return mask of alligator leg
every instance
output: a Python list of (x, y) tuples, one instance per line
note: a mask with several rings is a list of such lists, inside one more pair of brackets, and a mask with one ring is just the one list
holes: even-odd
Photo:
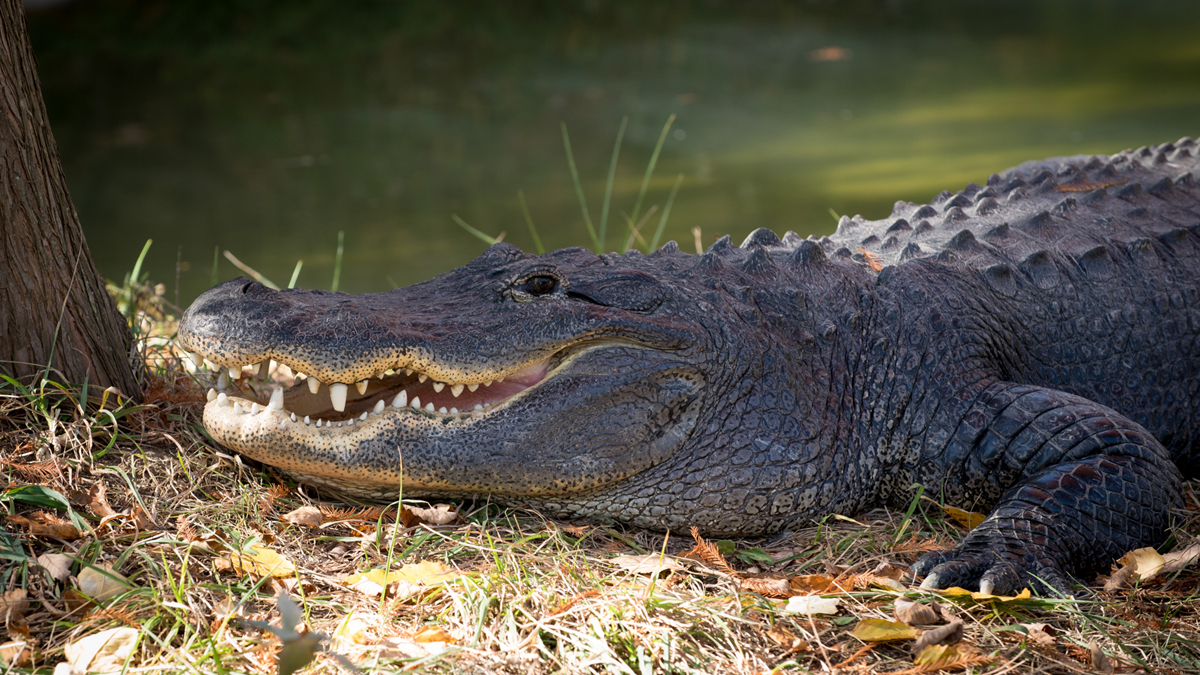
[(1020, 471), (1010, 488), (998, 501), (988, 517), (953, 550), (930, 553), (913, 565), (914, 574), (925, 577), (923, 588), (943, 588), (955, 586), (1009, 594), (1028, 586), (1043, 592), (1048, 588), (1067, 594), (1069, 575), (1087, 575), (1108, 568), (1112, 561), (1131, 549), (1162, 543), (1171, 511), (1181, 496), (1181, 476), (1163, 446), (1142, 427), (1112, 410), (1077, 396), (1038, 387), (997, 383), (975, 402), (971, 415), (965, 415), (947, 444), (943, 456), (961, 462), (961, 475), (982, 477), (975, 485), (962, 485), (968, 490), (984, 490), (996, 484), (996, 476)]

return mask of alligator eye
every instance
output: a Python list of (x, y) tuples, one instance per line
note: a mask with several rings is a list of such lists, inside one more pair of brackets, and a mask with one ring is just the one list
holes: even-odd
[(525, 292), (532, 296), (542, 296), (551, 294), (556, 290), (558, 283), (554, 277), (548, 276), (533, 276), (523, 282), (523, 288)]

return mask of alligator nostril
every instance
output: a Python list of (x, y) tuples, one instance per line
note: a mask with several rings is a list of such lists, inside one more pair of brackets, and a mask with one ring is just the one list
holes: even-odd
[(241, 292), (246, 295), (249, 291), (254, 282), (250, 281), (251, 282), (248, 282), (242, 287)]

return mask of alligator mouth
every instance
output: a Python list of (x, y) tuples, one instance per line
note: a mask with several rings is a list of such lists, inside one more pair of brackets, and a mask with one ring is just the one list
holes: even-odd
[(209, 389), (205, 420), (224, 427), (237, 427), (251, 420), (244, 415), (272, 414), (292, 423), (328, 431), (370, 424), (373, 417), (400, 414), (412, 414), (446, 424), (484, 417), (502, 408), (551, 376), (565, 364), (584, 352), (604, 346), (600, 341), (569, 346), (548, 358), (529, 363), (505, 376), (473, 381), (467, 379), (452, 383), (437, 380), (422, 372), (409, 368), (391, 368), (351, 384), (324, 381), (297, 372), (287, 361), (265, 361), (246, 367), (219, 368), (215, 386)]

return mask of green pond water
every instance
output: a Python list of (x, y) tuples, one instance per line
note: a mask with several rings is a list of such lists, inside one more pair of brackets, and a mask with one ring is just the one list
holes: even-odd
[[(624, 116), (629, 119), (615, 180), (605, 248), (620, 249), (648, 160), (668, 116), (675, 114), (641, 211), (657, 206), (645, 229), (652, 232), (677, 176), (683, 176), (664, 236), (694, 251), (692, 228), (700, 227), (705, 247), (723, 233), (738, 241), (757, 226), (812, 235), (833, 231), (833, 213), (883, 217), (896, 199), (922, 201), (1025, 160), (1065, 154), (1103, 153), (1200, 134), (1200, 3), (1159, 1), (682, 3), (678, 2), (487, 3), (397, 2), (181, 3), (94, 0), (29, 14), (48, 109), (73, 198), (101, 274), (120, 280), (131, 268), (146, 238), (155, 240), (144, 268), (186, 304), (212, 282), (214, 249), (227, 250), (282, 286), (302, 259), (299, 287), (330, 287), (339, 230), (346, 234), (341, 290), (378, 292), (459, 267), (486, 246), (452, 222), (453, 213), (480, 230), (533, 251), (517, 196), (521, 189), (547, 248), (589, 244), (563, 150), (560, 122), (567, 124), (593, 222), (598, 223), (613, 141)], [(222, 256), (216, 274), (221, 281), (241, 274)]]

